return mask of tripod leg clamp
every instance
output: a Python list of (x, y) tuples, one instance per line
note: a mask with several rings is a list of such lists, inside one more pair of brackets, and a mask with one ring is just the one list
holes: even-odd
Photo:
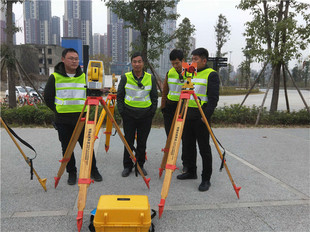
[(89, 178), (79, 178), (78, 180), (78, 184), (89, 184), (94, 183), (94, 180), (93, 180)]
[(177, 165), (166, 164), (165, 168), (168, 169), (170, 169), (174, 171), (177, 169), (179, 169), (179, 168), (175, 166)]

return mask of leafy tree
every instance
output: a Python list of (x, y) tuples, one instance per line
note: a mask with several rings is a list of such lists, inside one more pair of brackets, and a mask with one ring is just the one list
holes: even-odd
[[(273, 92), (270, 110), (271, 113), (277, 111), (280, 82), (280, 75), (281, 67), (294, 58), (299, 58), (301, 55), (301, 50), (305, 50), (310, 42), (310, 13), (309, 15), (310, 4), (298, 2), (294, 0), (287, 1), (283, 0), (241, 0), (239, 5), (236, 7), (242, 10), (250, 10), (253, 17), (253, 20), (246, 23), (246, 29), (244, 34), (251, 45), (250, 54), (258, 62), (266, 62), (266, 59), (270, 61), (272, 65), (274, 82), (273, 83)], [(305, 22), (305, 25), (298, 25), (297, 20), (297, 16), (301, 16)]]
[(223, 56), (227, 53), (222, 53), (221, 50), (225, 43), (228, 41), (230, 33), (231, 33), (230, 28), (229, 30), (230, 26), (226, 18), (224, 15), (220, 14), (218, 17), (218, 21), (216, 22), (216, 26), (214, 26), (216, 37), (216, 45), (217, 49), (216, 56), (219, 57)]
[[(7, 34), (6, 41), (6, 49), (2, 50), (1, 58), (3, 57), (5, 62), (7, 66), (8, 75), (8, 79), (9, 101), (9, 107), (11, 108), (16, 107), (15, 83), (15, 79), (13, 73), (14, 75), (15, 59), (13, 49), (13, 36), (16, 32), (20, 30), (19, 28), (15, 27), (15, 23), (13, 23), (12, 10), (14, 2), (15, 3), (20, 2), (24, 2), (21, 0), (1, 0), (1, 3), (5, 6), (6, 10), (6, 28), (5, 30)], [(2, 12), (5, 9), (1, 9)]]
[(176, 20), (179, 14), (174, 14), (166, 12), (166, 8), (172, 8), (176, 6), (176, 1), (174, 0), (164, 1), (160, 0), (144, 1), (122, 1), (108, 0), (106, 4), (107, 7), (111, 8), (114, 13), (120, 18), (129, 23), (127, 26), (136, 30), (140, 32), (140, 44), (133, 44), (133, 47), (140, 50), (144, 59), (152, 61), (156, 60), (162, 52), (165, 46), (165, 44), (174, 38), (164, 33), (162, 27), (163, 23), (167, 20)]
[(190, 40), (191, 35), (196, 31), (195, 26), (191, 24), (190, 20), (186, 17), (185, 17), (179, 25), (178, 29), (177, 29), (175, 34), (175, 38), (177, 38), (177, 43), (176, 41), (175, 47), (183, 51), (185, 60), (187, 60), (189, 55), (192, 44)]

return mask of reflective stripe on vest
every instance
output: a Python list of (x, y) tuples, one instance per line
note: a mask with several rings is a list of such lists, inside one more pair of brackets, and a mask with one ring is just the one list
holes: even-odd
[[(199, 99), (198, 99), (201, 106), (205, 103), (207, 103), (208, 99), (207, 92), (208, 80), (210, 73), (216, 71), (208, 67), (208, 69), (202, 70), (204, 71), (197, 72), (197, 76), (193, 76), (195, 77), (191, 80), (194, 85), (194, 89), (195, 93)], [(198, 107), (194, 99), (193, 95), (191, 95), (188, 106), (198, 108)]]
[(168, 73), (167, 75), (168, 79), (167, 80), (169, 88), (169, 92), (167, 96), (168, 99), (172, 101), (179, 101), (181, 90), (183, 85), (186, 80), (185, 76), (184, 78), (184, 82), (182, 83), (179, 78), (179, 73), (174, 69), (176, 68), (171, 68)]
[(53, 73), (55, 80), (55, 89), (56, 93), (55, 98), (56, 111), (59, 113), (70, 113), (81, 112), (83, 108), (86, 98), (86, 81), (84, 73), (77, 77), (66, 77), (62, 75), (57, 73)]
[(144, 87), (144, 89), (141, 89), (138, 85), (138, 84), (133, 75), (132, 72), (129, 72), (125, 73), (127, 80), (125, 87), (125, 98), (124, 100), (126, 104), (132, 107), (141, 108), (146, 108), (150, 106), (151, 106), (150, 93), (152, 86), (151, 74), (144, 72), (144, 75), (142, 79), (141, 83)]

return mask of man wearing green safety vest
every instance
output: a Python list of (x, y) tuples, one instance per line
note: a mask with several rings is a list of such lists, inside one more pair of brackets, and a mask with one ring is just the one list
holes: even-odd
[[(50, 75), (44, 90), (44, 97), (46, 104), (55, 114), (55, 121), (54, 125), (58, 133), (59, 139), (61, 143), (62, 151), (63, 155), (64, 155), (83, 107), (86, 99), (86, 78), (79, 65), (79, 57), (77, 51), (72, 48), (63, 49), (61, 60), (63, 61), (56, 65), (54, 73)], [(69, 173), (68, 184), (72, 185), (76, 184), (77, 174), (77, 169), (75, 163), (74, 153), (73, 152), (71, 158), (66, 167), (67, 172)], [(95, 155), (93, 157), (91, 172), (91, 178), (97, 181), (102, 181), (102, 177), (97, 169)], [(78, 140), (81, 147), (83, 146), (84, 129), (83, 129)]]
[[(187, 171), (177, 176), (177, 179), (183, 180), (188, 179), (197, 179), (197, 169), (196, 162), (197, 158), (196, 141), (198, 142), (199, 151), (202, 158), (202, 175), (201, 173), (202, 180), (198, 190), (201, 191), (207, 191), (211, 185), (210, 180), (212, 173), (212, 159), (211, 148), (209, 142), (209, 131), (201, 118), (202, 118), (193, 96), (190, 97), (188, 110), (185, 123), (184, 125), (182, 141), (183, 165), (187, 167)], [(194, 85), (194, 91), (198, 98), (203, 111), (210, 125), (211, 117), (217, 105), (219, 98), (219, 78), (217, 72), (207, 66), (208, 52), (205, 48), (197, 48), (192, 53), (192, 62), (197, 63), (197, 76), (193, 77), (192, 81)]]
[[(144, 71), (144, 61), (140, 52), (137, 52), (132, 55), (131, 59), (132, 71), (128, 72), (121, 76), (120, 82), (118, 86), (117, 95), (117, 107), (120, 114), (122, 116), (125, 138), (128, 144), (135, 153), (136, 159), (144, 174), (144, 175), (148, 175), (144, 167), (145, 160), (146, 144), (149, 133), (151, 129), (152, 120), (157, 108), (158, 96), (155, 77), (150, 76), (152, 75)], [(124, 147), (123, 164), (124, 169), (121, 176), (125, 177), (129, 176), (133, 167), (133, 163), (127, 150)], [(137, 145), (135, 149), (134, 147), (135, 135), (137, 138)]]

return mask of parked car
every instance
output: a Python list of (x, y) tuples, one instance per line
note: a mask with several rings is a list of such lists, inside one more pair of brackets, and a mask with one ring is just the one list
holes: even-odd
[[(25, 97), (27, 94), (26, 90), (21, 86), (15, 86), (16, 92), (16, 98), (21, 97)], [(26, 87), (31, 97), (35, 97), (34, 96), (38, 97), (38, 96), (37, 92), (31, 87), (27, 86)], [(8, 97), (9, 95), (9, 93), (7, 89), (5, 92), (5, 96)]]

